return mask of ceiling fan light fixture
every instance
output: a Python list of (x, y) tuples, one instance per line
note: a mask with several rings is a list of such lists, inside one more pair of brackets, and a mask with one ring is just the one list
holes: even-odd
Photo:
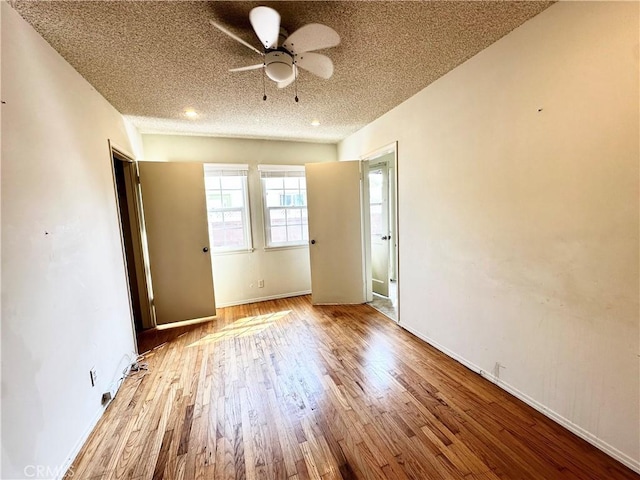
[(334, 47), (340, 44), (340, 37), (337, 32), (330, 27), (317, 23), (308, 24), (299, 28), (290, 35), (281, 25), (281, 16), (275, 9), (265, 6), (259, 6), (252, 9), (249, 14), (249, 19), (254, 31), (264, 50), (259, 50), (242, 38), (233, 33), (225, 26), (213, 20), (209, 20), (213, 26), (234, 40), (262, 56), (263, 62), (230, 69), (231, 72), (240, 72), (264, 68), (264, 72), (261, 76), (263, 85), (263, 101), (267, 99), (265, 83), (267, 78), (275, 82), (279, 89), (285, 88), (293, 83), (296, 90), (294, 99), (298, 103), (297, 89), (298, 69), (301, 68), (320, 78), (328, 79), (333, 75), (334, 67), (330, 57), (313, 51)]
[(279, 51), (273, 51), (265, 54), (265, 72), (270, 79), (276, 82), (282, 82), (290, 78), (293, 72), (293, 60), (290, 54)]

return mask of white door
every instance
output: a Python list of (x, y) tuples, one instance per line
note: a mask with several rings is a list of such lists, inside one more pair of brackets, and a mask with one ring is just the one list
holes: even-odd
[(369, 204), (371, 239), (371, 260), (372, 288), (373, 292), (386, 297), (389, 297), (389, 279), (390, 241), (388, 187), (388, 169), (386, 163), (384, 164), (370, 167), (368, 176), (369, 180)]
[(307, 199), (312, 291), (312, 303), (317, 304), (351, 304), (364, 303), (366, 299), (366, 287), (365, 283), (362, 217), (362, 193), (361, 162), (356, 161), (306, 164)]
[(147, 162), (138, 162), (149, 257), (149, 263), (157, 325), (216, 316), (216, 313), (210, 255), (203, 167), (201, 163)]

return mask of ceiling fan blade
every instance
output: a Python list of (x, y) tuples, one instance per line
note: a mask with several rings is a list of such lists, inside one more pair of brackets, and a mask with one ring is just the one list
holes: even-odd
[(210, 23), (219, 30), (240, 43), (261, 55), (265, 54), (259, 50), (238, 36), (231, 32), (227, 29), (221, 25), (217, 23), (210, 19)]
[(277, 87), (281, 89), (282, 88), (284, 88), (288, 86), (295, 81), (297, 74), (298, 76), (297, 68), (294, 64), (293, 70), (293, 74), (287, 80), (280, 82), (277, 83)]
[(296, 65), (324, 79), (329, 79), (333, 74), (334, 68), (333, 63), (330, 58), (325, 55), (311, 52), (300, 54), (296, 56)]
[(337, 46), (340, 42), (340, 37), (336, 31), (325, 25), (315, 23), (306, 25), (297, 30), (288, 37), (282, 46), (293, 53), (297, 54)]
[(261, 64), (258, 64), (247, 66), (230, 69), (229, 71), (232, 72), (246, 71), (258, 69), (265, 67), (263, 63), (259, 63)]
[(280, 21), (281, 17), (277, 11), (271, 8), (264, 6), (260, 6), (252, 9), (249, 16), (251, 24), (253, 27), (256, 34), (260, 40), (263, 46), (267, 49), (277, 48), (278, 39), (280, 28)]

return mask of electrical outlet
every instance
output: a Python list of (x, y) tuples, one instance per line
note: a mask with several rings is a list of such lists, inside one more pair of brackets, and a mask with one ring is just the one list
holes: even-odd
[(113, 397), (111, 392), (104, 392), (102, 396), (102, 405), (105, 405), (111, 401)]
[(264, 280), (259, 280), (258, 283), (258, 287), (260, 288), (264, 288)]
[(95, 367), (92, 367), (90, 371), (91, 386), (94, 387), (95, 387), (98, 378), (97, 375), (97, 371)]

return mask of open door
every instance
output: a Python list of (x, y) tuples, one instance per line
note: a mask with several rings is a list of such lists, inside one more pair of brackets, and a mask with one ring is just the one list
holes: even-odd
[(150, 273), (153, 287), (156, 323), (160, 325), (189, 320), (212, 318), (216, 313), (210, 255), (203, 167), (202, 163), (138, 162), (148, 248)]
[(306, 164), (307, 199), (312, 293), (312, 304), (351, 304), (364, 303), (366, 299), (366, 289), (364, 269), (363, 231), (362, 222), (362, 183), (361, 162), (357, 161)]

